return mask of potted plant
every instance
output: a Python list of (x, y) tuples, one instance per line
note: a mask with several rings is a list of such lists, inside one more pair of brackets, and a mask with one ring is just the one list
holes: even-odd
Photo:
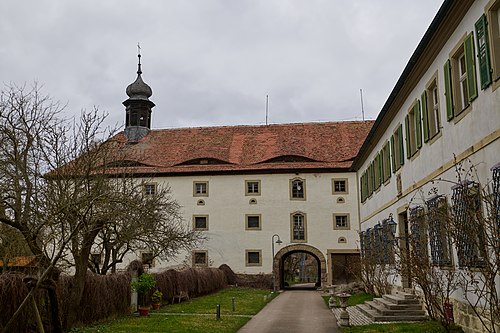
[(154, 278), (151, 274), (144, 273), (139, 276), (139, 278), (131, 283), (132, 288), (137, 292), (141, 301), (138, 308), (140, 316), (147, 316), (149, 312), (149, 308), (146, 305), (145, 300), (145, 296), (149, 291), (155, 287), (156, 282)]
[(152, 294), (151, 300), (153, 309), (158, 309), (161, 305), (161, 303), (163, 299), (163, 294), (161, 291), (157, 290)]

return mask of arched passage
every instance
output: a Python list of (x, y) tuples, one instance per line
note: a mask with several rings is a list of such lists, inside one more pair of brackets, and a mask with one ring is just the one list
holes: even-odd
[(273, 260), (273, 271), (275, 275), (274, 277), (277, 288), (282, 289), (284, 288), (284, 261), (290, 254), (300, 252), (309, 254), (313, 256), (317, 260), (318, 264), (318, 284), (322, 287), (326, 285), (327, 278), (326, 261), (324, 255), (316, 248), (312, 246), (304, 244), (293, 244), (285, 247), (279, 250), (276, 254)]

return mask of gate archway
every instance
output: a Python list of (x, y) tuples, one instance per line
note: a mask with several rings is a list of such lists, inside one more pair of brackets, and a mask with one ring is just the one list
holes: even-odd
[(284, 289), (284, 261), (287, 257), (293, 253), (306, 253), (311, 255), (317, 260), (318, 264), (318, 279), (317, 283), (321, 287), (325, 286), (327, 282), (327, 270), (326, 261), (324, 256), (321, 251), (314, 247), (306, 244), (293, 244), (282, 248), (278, 251), (274, 257), (273, 262), (274, 284), (280, 289)]

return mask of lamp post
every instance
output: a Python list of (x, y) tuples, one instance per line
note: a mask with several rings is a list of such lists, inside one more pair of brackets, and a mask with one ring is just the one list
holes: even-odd
[[(274, 255), (275, 257), (274, 246), (275, 242), (279, 245), (279, 244), (283, 243), (280, 238), (281, 237), (277, 234), (273, 234), (272, 237), (272, 269), (273, 287), (273, 291), (276, 291), (275, 271), (274, 264)], [(277, 237), (277, 238), (276, 242), (275, 239), (274, 241), (275, 237)]]

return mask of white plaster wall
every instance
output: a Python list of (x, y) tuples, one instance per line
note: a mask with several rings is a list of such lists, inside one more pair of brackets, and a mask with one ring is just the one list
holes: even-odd
[[(454, 160), (454, 156), (462, 154), (473, 145), (477, 145), (489, 135), (498, 134), (500, 127), (500, 88), (493, 91), (491, 85), (485, 90), (481, 90), (479, 75), (476, 75), (478, 84), (478, 96), (471, 104), (470, 109), (464, 117), (458, 121), (447, 121), (446, 112), (443, 66), (446, 60), (450, 58), (450, 52), (459, 42), (465, 34), (474, 30), (474, 24), (484, 12), (487, 1), (475, 1), (465, 17), (451, 36), (432, 64), (412, 91), (384, 134), (358, 172), (358, 179), (391, 136), (399, 124), (403, 125), (404, 138), (406, 138), (404, 127), (404, 119), (415, 100), (420, 98), (427, 84), (437, 70), (438, 76), (438, 83), (441, 129), (440, 137), (422, 145), (416, 156), (411, 159), (407, 159), (406, 142), (404, 146), (405, 154), (405, 163), (398, 172), (401, 176), (403, 192), (413, 185), (421, 181), (440, 169), (445, 164)], [(397, 197), (396, 180), (395, 174), (392, 174), (389, 183), (385, 184), (364, 203), (360, 205), (360, 220), (368, 223), (362, 226), (363, 230), (373, 225), (377, 219), (387, 218), (389, 212), (383, 212), (380, 217), (376, 216), (366, 221), (372, 214)], [(480, 177), (484, 180), (490, 172), (489, 168), (499, 162), (500, 151), (498, 141), (475, 153), (471, 158), (476, 163)], [(442, 174), (443, 179), (456, 179), (453, 171)], [(410, 200), (406, 197), (400, 199), (394, 206), (401, 206)], [(395, 207), (387, 211), (395, 212)], [(479, 67), (476, 60), (476, 72)]]
[[(299, 211), (306, 214), (307, 224), (307, 244), (317, 248), (327, 259), (327, 250), (349, 249), (355, 252), (358, 245), (357, 241), (359, 228), (356, 179), (356, 173), (292, 173), (288, 174), (264, 174), (240, 175), (160, 177), (149, 180), (162, 184), (169, 184), (173, 196), (182, 207), (182, 214), (187, 224), (192, 226), (192, 215), (209, 215), (209, 231), (203, 231), (209, 239), (196, 250), (208, 250), (208, 258), (211, 266), (217, 267), (222, 264), (228, 264), (236, 273), (272, 273), (272, 234), (278, 234), (283, 242), (280, 246), (275, 243), (275, 253), (284, 246), (291, 244), (290, 223), (290, 214)], [(306, 180), (306, 200), (290, 200), (289, 183), (295, 176)], [(262, 266), (245, 267), (245, 250), (262, 250)], [(333, 217), (334, 213), (350, 215), (350, 230), (333, 230)], [(348, 178), (348, 194), (332, 194), (332, 178)], [(193, 181), (209, 181), (209, 197), (193, 197)], [(261, 230), (245, 230), (245, 214), (261, 214)], [(260, 180), (261, 196), (245, 196), (245, 180)], [(187, 255), (190, 259), (190, 253), (183, 253), (167, 262), (156, 262), (155, 270), (182, 264)], [(345, 237), (348, 243), (342, 244), (338, 243), (338, 237)], [(204, 206), (197, 206), (198, 199), (206, 201)], [(343, 197), (346, 203), (337, 203), (337, 197)], [(251, 198), (257, 199), (257, 204), (248, 204)], [(131, 255), (127, 261), (137, 259), (136, 255)]]
[[(484, 8), (488, 1), (475, 1), (475, 2), (427, 71), (410, 94), (384, 134), (358, 172), (358, 179), (400, 123), (404, 125), (404, 119), (415, 99), (420, 99), (422, 93), (434, 74), (438, 71), (438, 81), (441, 128), (441, 136), (431, 143), (424, 143), (415, 157), (410, 160), (406, 158), (407, 153), (405, 144), (405, 163), (397, 173), (401, 174), (403, 193), (403, 197), (397, 198), (396, 179), (395, 174), (392, 174), (390, 181), (373, 194), (366, 202), (360, 205), (361, 230), (365, 230), (393, 214), (397, 222), (397, 211), (409, 205), (421, 204), (431, 196), (430, 191), (436, 188), (440, 194), (446, 195), (449, 203), (451, 203), (452, 182), (457, 181), (457, 173), (454, 167), (449, 167), (454, 160), (454, 156), (467, 156), (463, 165), (467, 169), (474, 164), (474, 179), (479, 181), (484, 187), (491, 179), (491, 167), (500, 162), (500, 142), (499, 138), (500, 124), (500, 89), (493, 90), (492, 85), (482, 91), (480, 87), (480, 78), (477, 74), (478, 96), (471, 104), (469, 112), (458, 121), (453, 120), (448, 122), (446, 118), (446, 111), (443, 66), (445, 62), (450, 56), (451, 50), (457, 45), (464, 35), (474, 30), (474, 24), (484, 12)], [(456, 292), (454, 297), (461, 299), (460, 293)], [(454, 263), (458, 260), (454, 252)], [(476, 72), (479, 65), (476, 60)], [(433, 182), (424, 182), (433, 178)], [(401, 284), (399, 278), (396, 284)]]

